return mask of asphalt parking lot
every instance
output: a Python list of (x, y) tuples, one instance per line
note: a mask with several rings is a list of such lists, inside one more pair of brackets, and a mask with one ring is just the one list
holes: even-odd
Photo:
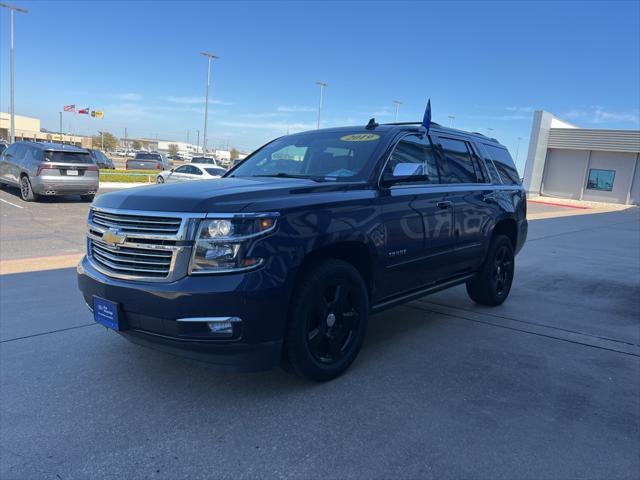
[[(636, 479), (640, 468), (640, 209), (598, 213), (576, 210), (574, 215), (548, 219), (560, 210), (532, 204), (529, 239), (517, 261), (517, 272), (510, 299), (498, 309), (475, 307), (461, 286), (372, 317), (366, 343), (358, 359), (343, 377), (325, 384), (308, 383), (279, 370), (252, 374), (230, 373), (135, 346), (95, 324), (76, 289), (74, 267), (0, 275), (0, 478), (279, 478), (431, 478), (536, 479), (577, 478)], [(82, 252), (87, 204), (73, 199), (26, 205), (10, 192), (1, 191), (0, 259), (7, 260)]]

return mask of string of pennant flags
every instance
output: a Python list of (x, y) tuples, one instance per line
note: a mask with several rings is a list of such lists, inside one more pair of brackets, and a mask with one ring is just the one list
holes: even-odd
[(64, 111), (67, 112), (80, 114), (89, 115), (94, 118), (102, 119), (104, 116), (104, 111), (98, 110), (91, 110), (90, 107), (77, 109), (75, 104), (70, 105), (64, 105)]

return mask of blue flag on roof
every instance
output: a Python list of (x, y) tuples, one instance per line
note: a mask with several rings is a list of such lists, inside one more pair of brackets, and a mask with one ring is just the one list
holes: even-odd
[(422, 123), (426, 130), (427, 135), (428, 134), (430, 126), (431, 120), (431, 105), (430, 100), (429, 98), (427, 105), (424, 115)]

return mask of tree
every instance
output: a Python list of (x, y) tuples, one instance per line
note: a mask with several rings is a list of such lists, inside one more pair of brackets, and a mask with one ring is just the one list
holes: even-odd
[(101, 149), (103, 145), (103, 148), (105, 151), (117, 149), (119, 143), (117, 138), (112, 134), (108, 132), (104, 131), (105, 132), (99, 131), (97, 135), (92, 137), (92, 144), (93, 148)]
[(230, 152), (230, 156), (231, 160), (235, 160), (239, 158), (240, 153), (235, 147), (233, 148), (232, 148)]
[(178, 155), (178, 145), (176, 144), (169, 144), (168, 147), (168, 153), (170, 157), (174, 157)]
[(142, 145), (140, 141), (138, 140), (134, 140), (132, 143), (132, 149), (136, 150), (140, 150), (142, 147)]

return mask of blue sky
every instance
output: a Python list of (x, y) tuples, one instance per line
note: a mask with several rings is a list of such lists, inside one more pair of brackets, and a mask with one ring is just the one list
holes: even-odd
[[(31, 11), (16, 17), (16, 113), (41, 117), (44, 128), (58, 129), (58, 113), (65, 103), (105, 110), (104, 128), (122, 137), (127, 126), (129, 136), (166, 138), (177, 140), (195, 139), (197, 129), (202, 130), (206, 59), (197, 53), (207, 49), (222, 57), (213, 64), (208, 144), (229, 144), (247, 151), (282, 133), (315, 128), (318, 97), (317, 79), (326, 81), (323, 126), (363, 124), (372, 116), (383, 122), (394, 120), (394, 99), (401, 100), (400, 121), (420, 120), (428, 96), (432, 99), (434, 120), (446, 125), (455, 114), (454, 127), (487, 133), (487, 128), (515, 154), (517, 137), (523, 137), (518, 160), (523, 163), (534, 109), (544, 108), (579, 126), (598, 128), (640, 128), (640, 1), (613, 2), (339, 2), (207, 2), (15, 1)], [(8, 107), (8, 11), (0, 8), (1, 107), (5, 112)], [(81, 133), (95, 133), (100, 121), (66, 114), (65, 127)]]

